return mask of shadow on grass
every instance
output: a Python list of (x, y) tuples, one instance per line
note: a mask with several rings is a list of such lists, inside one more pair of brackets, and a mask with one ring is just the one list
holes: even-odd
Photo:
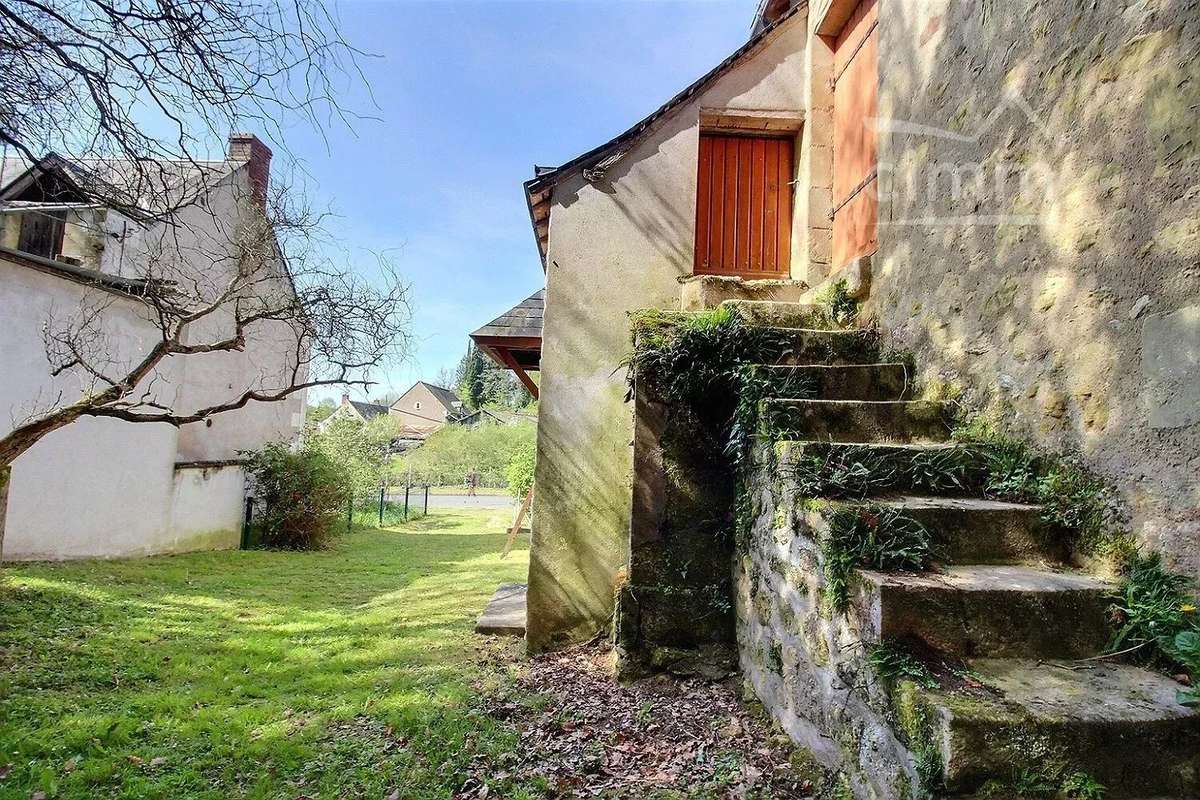
[[(524, 580), (526, 551), (500, 561), (504, 533), (439, 533), (435, 516), (396, 530), (357, 530), (326, 551), (312, 553), (224, 552), (124, 561), (6, 566), (0, 607), (0, 749), (14, 766), (0, 788), (23, 797), (36, 790), (58, 797), (185, 795), (189, 797), (382, 796), (401, 784), (415, 797), (442, 796), (456, 788), (473, 753), (512, 745), (488, 723), (475, 718), (467, 702), (479, 668), (470, 626), (499, 581)], [(475, 521), (441, 514), (443, 527), (468, 531)]]

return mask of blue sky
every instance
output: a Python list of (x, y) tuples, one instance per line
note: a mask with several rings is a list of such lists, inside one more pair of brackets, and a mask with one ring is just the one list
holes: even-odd
[(466, 347), (468, 333), (542, 286), (542, 275), (521, 190), (535, 163), (555, 165), (613, 137), (711, 68), (745, 41), (756, 0), (507, 0), (344, 2), (339, 8), (347, 40), (378, 57), (360, 62), (374, 96), (375, 109), (360, 90), (343, 99), (345, 104), (380, 118), (355, 122), (353, 132), (334, 124), (326, 132), (327, 144), (311, 130), (296, 127), (288, 133), (288, 148), (307, 165), (315, 197), (339, 215), (333, 228), (351, 247), (387, 252), (412, 286), (415, 346), (409, 362), (389, 369), (371, 395), (404, 390), (417, 379), (432, 380), (442, 366), (453, 367)]

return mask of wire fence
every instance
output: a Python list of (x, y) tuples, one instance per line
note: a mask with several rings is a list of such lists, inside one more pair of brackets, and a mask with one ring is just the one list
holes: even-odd
[(428, 515), (430, 485), (424, 484), (410, 484), (398, 487), (380, 487), (378, 496), (367, 500), (360, 498), (355, 502), (348, 504), (347, 515), (348, 528), (356, 525), (382, 528), (402, 524)]
[[(384, 528), (403, 524), (428, 515), (430, 486), (425, 484), (412, 484), (398, 487), (381, 487), (377, 496), (369, 498), (355, 498), (348, 501), (344, 518), (347, 531), (356, 527), (373, 527)], [(261, 546), (261, 534), (255, 524), (259, 516), (254, 497), (247, 497), (244, 506), (244, 515), (240, 545), (240, 549), (253, 549)]]

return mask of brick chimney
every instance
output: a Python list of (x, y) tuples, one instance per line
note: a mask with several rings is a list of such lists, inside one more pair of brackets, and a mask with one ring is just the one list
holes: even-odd
[(254, 199), (261, 204), (265, 204), (266, 194), (269, 183), (272, 150), (252, 133), (231, 133), (228, 140), (228, 160), (232, 162), (247, 162), (249, 178)]
[(341, 405), (348, 405), (350, 402), (350, 396), (348, 392), (343, 392), (341, 400)]

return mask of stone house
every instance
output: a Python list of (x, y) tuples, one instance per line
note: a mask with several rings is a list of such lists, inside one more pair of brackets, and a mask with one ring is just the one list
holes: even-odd
[[(535, 505), (528, 596), (527, 645), (534, 652), (589, 637), (626, 613), (615, 601), (635, 584), (636, 556), (647, 537), (670, 538), (661, 453), (646, 445), (668, 421), (627, 401), (624, 361), (631, 348), (629, 313), (642, 309), (701, 310), (728, 300), (771, 304), (808, 302), (835, 285), (861, 305), (860, 321), (911, 358), (882, 371), (931, 394), (985, 415), (1040, 449), (1069, 453), (1116, 488), (1136, 541), (1185, 576), (1200, 577), (1200, 163), (1193, 109), (1200, 100), (1200, 14), (1185, 2), (1110, 4), (919, 0), (762, 0), (745, 45), (621, 135), (556, 168), (538, 167), (524, 189), (546, 284), (536, 338), (495, 333), (493, 359), (517, 370), (510, 353), (521, 346), (541, 371)], [(838, 695), (844, 662), (806, 651), (808, 635), (836, 648), (856, 640), (861, 667), (861, 630), (793, 631), (771, 645), (771, 626), (755, 622), (739, 594), (737, 620), (741, 662), (770, 710), (826, 763), (847, 770), (856, 797), (908, 796), (901, 786), (919, 786), (915, 751), (870, 712)], [(1127, 725), (1112, 742), (1167, 741), (1142, 777), (1172, 796), (1189, 795), (1171, 775), (1195, 775), (1199, 765), (1175, 746), (1197, 741), (1196, 719), (1171, 704), (1169, 688), (1137, 671), (1112, 673), (1108, 687), (1043, 686), (1045, 669), (1006, 678), (1023, 704), (1032, 684), (1050, 696), (1078, 692), (1070, 707), (1102, 706), (1140, 681), (1157, 694), (1147, 715), (1164, 739), (1117, 713), (1102, 724)], [(976, 599), (1004, 590), (1032, 607), (1060, 591), (1097, 599), (1104, 584), (1053, 578), (1053, 571), (959, 586)], [(767, 617), (806, 596), (805, 586), (788, 584), (812, 553), (771, 579), (778, 596), (753, 593)], [(1073, 720), (1076, 743), (1090, 740), (1102, 722)], [(1029, 514), (1029, 509), (971, 508), (986, 515)], [(786, 553), (764, 556), (764, 570), (782, 566)], [(1110, 775), (1129, 756), (1105, 755)], [(946, 729), (945, 750), (967, 733)], [(754, 660), (755, 647), (768, 653), (769, 669)], [(981, 601), (980, 615), (1004, 605)], [(876, 753), (878, 770), (860, 769)]]
[[(17, 458), (12, 466), (3, 539), (3, 558), (14, 560), (131, 556), (238, 547), (244, 511), (245, 481), (239, 453), (275, 441), (292, 440), (303, 422), (304, 392), (275, 403), (254, 402), (211, 418), (206, 423), (181, 426), (86, 417), (53, 432)], [(121, 179), (113, 164), (75, 164), (51, 155), (32, 165), (6, 158), (0, 172), (0, 313), (8, 329), (0, 359), (5, 379), (0, 387), (0, 425), (11, 426), (80, 392), (79, 377), (51, 376), (42, 331), (53, 320), (81, 313), (94, 314), (104, 356), (119, 364), (143, 353), (160, 334), (143, 301), (145, 245), (181, 220), (144, 218), (97, 203), (88, 196), (84, 179), (104, 170), (108, 181)], [(169, 359), (154, 374), (152, 399), (175, 409), (199, 408), (279, 377), (282, 382), (295, 362), (285, 336), (273, 321), (248, 332), (246, 349)], [(197, 205), (182, 210), (190, 240), (180, 244), (180, 261), (186, 263), (185, 248), (234, 220), (247, 203), (260, 202), (269, 179), (271, 151), (252, 134), (233, 134), (226, 159), (187, 165), (164, 165), (164, 172), (200, 195)]]

